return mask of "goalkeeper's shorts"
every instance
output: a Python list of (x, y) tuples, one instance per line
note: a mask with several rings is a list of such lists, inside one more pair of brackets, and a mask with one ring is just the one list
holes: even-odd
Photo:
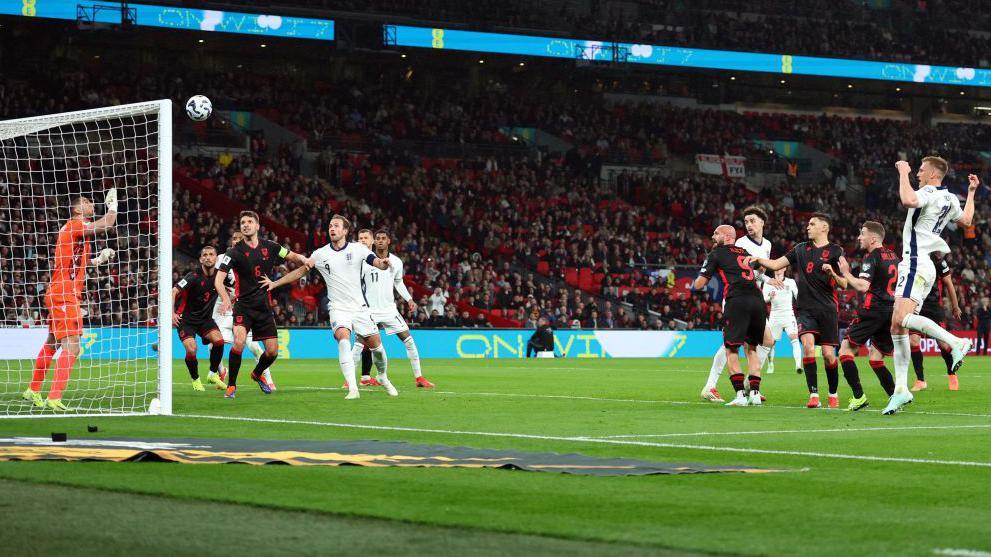
[(49, 329), (57, 341), (69, 337), (82, 335), (82, 312), (78, 300), (73, 296), (59, 296), (48, 293), (45, 298), (45, 303), (49, 313), (48, 319)]

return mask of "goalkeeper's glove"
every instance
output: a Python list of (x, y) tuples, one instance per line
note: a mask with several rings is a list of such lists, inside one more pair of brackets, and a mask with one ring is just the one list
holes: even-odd
[(108, 212), (117, 212), (118, 202), (116, 188), (111, 188), (107, 193), (105, 197), (105, 204)]
[(100, 265), (107, 262), (111, 260), (115, 257), (115, 251), (111, 248), (104, 248), (97, 257), (93, 258), (93, 265)]

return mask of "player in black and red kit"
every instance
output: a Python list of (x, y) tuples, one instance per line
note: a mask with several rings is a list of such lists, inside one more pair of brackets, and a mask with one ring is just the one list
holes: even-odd
[[(258, 215), (251, 211), (241, 211), (239, 218), (239, 227), (244, 239), (233, 246), (220, 259), (213, 287), (221, 298), (221, 312), (228, 312), (233, 304), (234, 326), (234, 340), (229, 356), (229, 380), (225, 398), (235, 398), (236, 384), (248, 330), (252, 330), (253, 340), (263, 342), (265, 350), (258, 360), (251, 376), (265, 394), (270, 394), (271, 390), (261, 377), (261, 372), (271, 366), (278, 354), (277, 332), (268, 289), (260, 281), (272, 276), (274, 268), (285, 260), (312, 267), (311, 263), (304, 257), (274, 242), (258, 239), (259, 221)], [(231, 301), (225, 286), (225, 279), (232, 270), (236, 276), (235, 302)]]
[(173, 325), (177, 327), (179, 336), (185, 349), (185, 362), (191, 378), (194, 391), (205, 391), (199, 377), (196, 353), (196, 336), (199, 335), (205, 345), (211, 345), (208, 381), (223, 390), (226, 386), (218, 370), (223, 357), (223, 349), (224, 343), (219, 329), (212, 316), (217, 294), (214, 288), (214, 279), (217, 251), (213, 246), (207, 245), (201, 248), (199, 260), (200, 268), (185, 275), (172, 290), (173, 309), (178, 296), (181, 305), (173, 311)]
[[(733, 245), (736, 239), (736, 230), (728, 225), (719, 225), (712, 235), (715, 247), (708, 255), (694, 284), (696, 291), (703, 288), (717, 272), (724, 286), (725, 305), (724, 310), (725, 322), (723, 332), (727, 363), (731, 373), (730, 378), (737, 396), (726, 406), (760, 405), (762, 401), (760, 393), (760, 362), (755, 349), (765, 340), (767, 309), (760, 289), (756, 284), (754, 271), (749, 265), (750, 254), (746, 249)], [(749, 375), (750, 395), (747, 399), (738, 351), (742, 344), (748, 365)]]
[(846, 280), (841, 278), (837, 280), (824, 269), (831, 267), (835, 272), (846, 263), (842, 248), (828, 239), (832, 219), (824, 213), (815, 213), (810, 218), (807, 228), (809, 241), (796, 244), (785, 256), (772, 260), (758, 258), (754, 262), (774, 272), (789, 266), (794, 268), (798, 286), (798, 296), (795, 310), (799, 335), (803, 348), (803, 366), (810, 395), (807, 408), (821, 408), (819, 395), (815, 353), (815, 345), (821, 345), (829, 390), (829, 406), (836, 409), (839, 405), (837, 393), (839, 378), (836, 348), (839, 343), (838, 320), (838, 299), (835, 286), (846, 288)]
[[(859, 379), (859, 373), (854, 358), (858, 348), (871, 340), (870, 363), (886, 393), (890, 396), (894, 391), (894, 380), (890, 372), (884, 365), (884, 357), (893, 354), (893, 342), (890, 332), (890, 324), (894, 303), (894, 291), (899, 261), (899, 255), (883, 246), (885, 231), (883, 225), (874, 221), (867, 221), (862, 226), (858, 241), (861, 248), (868, 252), (862, 261), (858, 277), (853, 276), (848, 266), (841, 266), (842, 276), (853, 289), (866, 295), (856, 317), (848, 328), (839, 351), (839, 357), (845, 377), (853, 393), (847, 409), (854, 412), (868, 406), (868, 401)], [(840, 278), (829, 268), (830, 272), (839, 283)]]
[[(923, 303), (919, 314), (946, 328), (946, 318), (943, 303), (944, 294), (949, 300), (952, 314), (957, 320), (962, 315), (952, 278), (952, 272), (945, 258), (940, 254), (932, 252), (931, 257), (936, 269), (938, 280)], [(921, 347), (922, 335), (915, 331), (910, 331), (911, 358), (917, 379), (910, 391), (916, 392), (924, 390), (928, 387), (924, 374), (923, 355)], [(947, 369), (949, 390), (955, 391), (959, 389), (958, 377), (953, 369), (952, 352), (952, 347), (941, 341), (936, 341)]]

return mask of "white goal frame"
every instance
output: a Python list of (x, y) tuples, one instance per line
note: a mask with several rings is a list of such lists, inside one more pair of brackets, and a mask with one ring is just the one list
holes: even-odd
[(172, 208), (173, 200), (172, 163), (172, 143), (173, 139), (172, 120), (173, 103), (170, 99), (159, 100), (9, 120), (0, 121), (0, 141), (7, 140), (69, 124), (92, 122), (117, 117), (136, 116), (156, 113), (158, 126), (157, 165), (158, 179), (157, 190), (158, 200), (157, 245), (158, 269), (157, 329), (158, 333), (157, 395), (144, 411), (65, 413), (0, 414), (0, 418), (47, 418), (150, 415), (173, 415), (172, 386)]

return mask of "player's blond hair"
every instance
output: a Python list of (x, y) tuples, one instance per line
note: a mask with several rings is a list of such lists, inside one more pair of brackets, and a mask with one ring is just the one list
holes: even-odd
[(949, 168), (949, 164), (944, 158), (934, 155), (930, 155), (932, 156), (927, 156), (922, 159), (922, 163), (929, 163), (931, 167), (935, 168), (939, 172), (941, 177), (946, 176)]

